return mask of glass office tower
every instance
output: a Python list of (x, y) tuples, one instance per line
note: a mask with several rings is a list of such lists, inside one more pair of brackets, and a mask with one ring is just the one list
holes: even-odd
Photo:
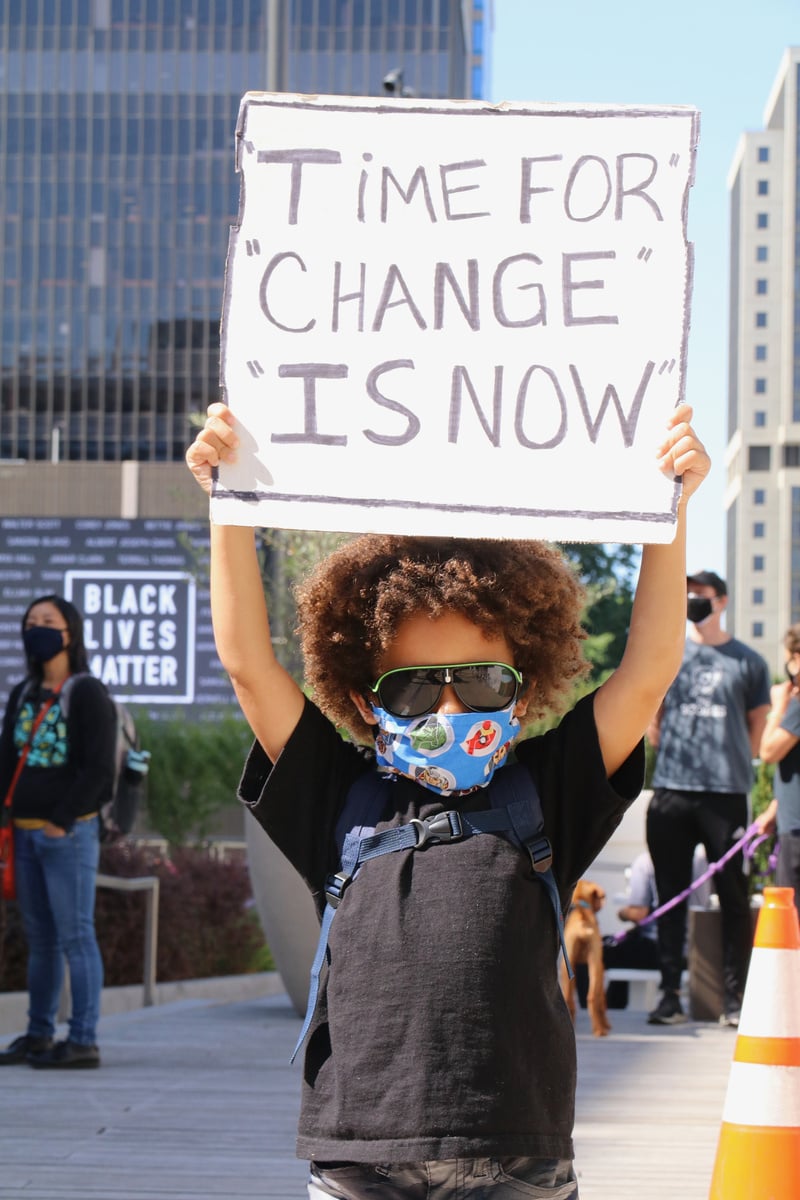
[(468, 97), (480, 90), (483, 64), (483, 5), (451, 0), (0, 0), (0, 169), (2, 173), (0, 331), (0, 459), (169, 462), (181, 460), (189, 437), (189, 413), (202, 411), (218, 392), (219, 320), (228, 226), (237, 216), (239, 182), (234, 170), (234, 132), (240, 97), (248, 89), (349, 93)]

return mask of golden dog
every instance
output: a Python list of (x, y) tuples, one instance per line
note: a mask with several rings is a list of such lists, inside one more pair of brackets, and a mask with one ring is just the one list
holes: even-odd
[[(565, 921), (565, 940), (568, 956), (573, 968), (578, 964), (586, 963), (589, 974), (589, 984), (587, 1002), (593, 1035), (597, 1037), (607, 1036), (611, 1028), (607, 1018), (605, 989), (602, 939), (596, 915), (605, 902), (605, 893), (600, 886), (586, 879), (579, 881), (574, 890), (572, 902)], [(561, 988), (574, 1023), (576, 1015), (576, 979), (568, 980), (565, 964), (561, 961)]]

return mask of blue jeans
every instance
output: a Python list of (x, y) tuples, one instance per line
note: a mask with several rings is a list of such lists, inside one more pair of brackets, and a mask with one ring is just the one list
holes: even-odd
[(77, 821), (64, 837), (50, 837), (43, 830), (14, 828), (14, 839), (17, 898), (28, 945), (29, 1035), (36, 1038), (53, 1036), (64, 973), (64, 957), (69, 965), (72, 1007), (69, 1023), (69, 1040), (84, 1045), (95, 1044), (103, 977), (103, 966), (94, 928), (95, 885), (99, 856), (99, 819)]
[(578, 1200), (578, 1186), (570, 1159), (504, 1158), (495, 1159), (460, 1159), (406, 1164), (330, 1166), (312, 1163), (308, 1191), (309, 1200), (326, 1200), (329, 1196), (341, 1200), (521, 1200), (525, 1197), (553, 1200)]

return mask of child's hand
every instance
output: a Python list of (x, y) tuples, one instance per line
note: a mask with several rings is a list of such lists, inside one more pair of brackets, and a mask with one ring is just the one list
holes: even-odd
[(232, 428), (235, 419), (228, 406), (221, 402), (215, 402), (208, 407), (205, 425), (188, 449), (185, 458), (187, 465), (200, 486), (210, 495), (212, 484), (212, 469), (222, 462), (234, 463), (236, 456), (235, 451), (240, 441)]
[(661, 470), (674, 472), (675, 475), (683, 477), (682, 496), (685, 500), (696, 491), (710, 470), (710, 459), (703, 445), (697, 437), (691, 425), (693, 411), (690, 405), (682, 404), (675, 409), (668, 423), (669, 434), (658, 451), (658, 464)]

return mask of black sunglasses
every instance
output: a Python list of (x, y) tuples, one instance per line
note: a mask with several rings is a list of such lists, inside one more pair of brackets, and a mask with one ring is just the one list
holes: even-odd
[(370, 690), (377, 696), (382, 708), (396, 717), (417, 717), (432, 712), (437, 706), (445, 686), (452, 686), (457, 698), (467, 709), (477, 712), (499, 711), (508, 707), (516, 698), (522, 682), (522, 674), (507, 664), (495, 662), (474, 663), (398, 668), (384, 673)]

